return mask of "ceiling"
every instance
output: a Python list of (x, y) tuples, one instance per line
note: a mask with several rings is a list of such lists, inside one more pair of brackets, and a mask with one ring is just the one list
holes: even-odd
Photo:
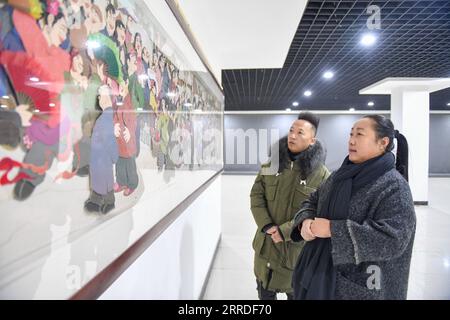
[(280, 1), (262, 0), (228, 0), (224, 1), (198, 0), (178, 0), (177, 5), (184, 17), (206, 57), (213, 73), (220, 83), (222, 78), (220, 73), (224, 69), (257, 68), (282, 68), (306, 5), (307, 0), (284, 0)]
[[(429, 0), (404, 1), (400, 0), (375, 1), (363, 0), (342, 0), (330, 1), (309, 0), (285, 58), (282, 68), (267, 68), (259, 69), (249, 65), (244, 69), (222, 70), (222, 83), (225, 95), (225, 107), (226, 111), (243, 110), (280, 110), (285, 109), (336, 110), (361, 109), (384, 110), (390, 109), (390, 97), (386, 95), (359, 95), (359, 90), (388, 77), (404, 77), (431, 78), (450, 77), (450, 1), (446, 0), (435, 1)], [(450, 110), (450, 88), (430, 94), (430, 101), (432, 110)], [(381, 10), (381, 29), (369, 30), (367, 22), (371, 15), (366, 12), (369, 5), (377, 5)], [(363, 35), (369, 31), (377, 37), (375, 45), (368, 47), (359, 43)], [(270, 59), (270, 54), (263, 51), (256, 53), (257, 60)], [(323, 78), (323, 73), (329, 70), (334, 71), (334, 78), (327, 80)], [(304, 90), (310, 90), (313, 94), (309, 97), (303, 96)], [(294, 101), (300, 102), (298, 107), (291, 106)], [(375, 102), (371, 108), (367, 105), (369, 101)]]

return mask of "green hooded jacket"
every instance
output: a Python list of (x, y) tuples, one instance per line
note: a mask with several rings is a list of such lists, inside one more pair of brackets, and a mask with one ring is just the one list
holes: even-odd
[[(324, 164), (325, 160), (325, 152), (319, 141), (301, 153), (295, 161), (290, 160), (287, 150), (287, 137), (280, 139), (279, 146), (279, 164), (277, 172), (271, 174), (264, 171), (270, 167), (270, 163), (263, 166), (255, 181), (250, 194), (251, 202), (251, 210), (257, 226), (257, 230), (253, 242), (253, 248), (255, 252), (254, 265), (254, 272), (257, 280), (261, 281), (264, 288), (272, 291), (289, 293), (293, 291), (291, 285), (292, 276), (295, 265), (304, 243), (292, 242), (290, 238), (290, 233), (294, 217), (302, 202), (326, 180), (330, 173)], [(284, 239), (281, 243), (276, 244), (272, 241), (271, 236), (263, 232), (264, 227), (273, 224), (277, 225)]]

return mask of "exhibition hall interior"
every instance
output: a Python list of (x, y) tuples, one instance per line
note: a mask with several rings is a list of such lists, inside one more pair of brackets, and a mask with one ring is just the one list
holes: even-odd
[(450, 300), (450, 1), (444, 0), (194, 0), (0, 0), (0, 300)]

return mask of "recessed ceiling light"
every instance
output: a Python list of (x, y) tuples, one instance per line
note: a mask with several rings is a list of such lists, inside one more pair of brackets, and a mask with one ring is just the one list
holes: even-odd
[(286, 111), (289, 112), (291, 111), (291, 108), (286, 108)]
[(3, 95), (2, 98), (5, 99), (9, 99), (9, 96), (5, 95)]
[(350, 113), (351, 112), (354, 112), (355, 110), (355, 108), (349, 108)]
[(330, 71), (328, 71), (324, 73), (323, 76), (325, 79), (330, 79), (334, 77), (334, 73)]
[(374, 107), (374, 102), (370, 101), (369, 103), (368, 101), (368, 106), (372, 107), (373, 105)]
[(446, 106), (450, 106), (450, 102), (446, 104), (448, 105)]
[(291, 104), (295, 107), (296, 107), (300, 104), (296, 101)]
[(361, 39), (361, 44), (363, 44), (365, 46), (370, 46), (376, 43), (376, 38), (374, 34), (365, 34)]
[(40, 81), (39, 78), (35, 77), (31, 77), (30, 80), (30, 81), (35, 82), (39, 82)]
[(310, 90), (306, 90), (304, 93), (304, 96), (308, 97), (312, 95), (312, 92)]

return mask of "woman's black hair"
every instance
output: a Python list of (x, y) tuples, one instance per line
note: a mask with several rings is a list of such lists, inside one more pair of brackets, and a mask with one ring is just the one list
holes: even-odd
[(381, 139), (385, 137), (389, 137), (389, 143), (386, 148), (386, 152), (391, 152), (394, 147), (394, 138), (398, 139), (397, 140), (396, 165), (396, 169), (401, 173), (404, 178), (408, 181), (408, 144), (406, 138), (399, 131), (394, 129), (394, 126), (391, 120), (381, 115), (368, 115), (363, 118), (370, 118), (374, 123), (374, 127), (376, 134), (377, 139)]

